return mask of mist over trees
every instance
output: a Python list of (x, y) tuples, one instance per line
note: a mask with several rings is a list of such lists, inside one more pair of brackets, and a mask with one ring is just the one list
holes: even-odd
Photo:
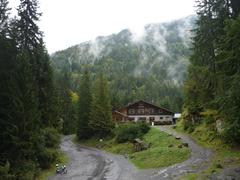
[[(215, 134), (225, 138), (230, 143), (240, 143), (240, 116), (239, 111), (240, 105), (239, 80), (240, 58), (239, 54), (240, 32), (240, 19), (239, 15), (240, 9), (240, 5), (239, 1), (233, 0), (228, 1), (222, 0), (215, 0), (205, 1), (198, 1), (198, 15), (197, 26), (194, 32), (193, 54), (190, 59), (190, 65), (188, 69), (188, 73), (187, 80), (185, 84), (185, 88), (186, 96), (185, 100), (184, 123), (186, 129), (190, 129), (191, 131), (200, 124), (206, 123), (210, 127), (215, 127), (212, 129)], [(221, 129), (216, 132), (216, 125), (218, 123), (222, 124)]]
[(99, 37), (94, 41), (85, 42), (62, 51), (54, 53), (51, 57), (53, 67), (57, 72), (67, 67), (71, 76), (71, 85), (74, 92), (78, 91), (78, 85), (82, 74), (84, 74), (84, 64), (92, 68), (89, 69), (94, 81), (100, 72), (104, 72), (109, 83), (109, 90), (112, 108), (117, 108), (137, 100), (142, 99), (165, 107), (177, 112), (180, 111), (183, 103), (183, 94), (182, 87), (185, 77), (188, 63), (188, 59), (191, 53), (189, 49), (191, 42), (190, 38), (191, 34), (190, 31), (194, 25), (195, 17), (190, 15), (189, 17), (171, 22), (160, 24), (150, 24), (145, 26), (144, 34), (137, 35), (128, 30), (124, 30), (116, 34), (104, 37)]

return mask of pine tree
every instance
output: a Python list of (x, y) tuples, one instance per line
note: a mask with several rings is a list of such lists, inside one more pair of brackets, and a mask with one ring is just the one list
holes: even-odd
[(71, 86), (70, 82), (71, 78), (70, 77), (70, 73), (65, 68), (60, 74), (62, 75), (58, 75), (59, 77), (58, 84), (59, 98), (60, 112), (60, 116), (63, 121), (63, 127), (62, 132), (65, 134), (72, 134), (76, 132), (76, 119), (75, 115), (76, 113), (74, 108), (73, 105), (70, 93), (71, 91)]
[(37, 0), (21, 0), (18, 10), (18, 14), (20, 18), (16, 24), (17, 28), (17, 39), (20, 52), (24, 51), (29, 54), (29, 63), (30, 61), (33, 77), (34, 85), (36, 93), (35, 93), (38, 98), (38, 102), (42, 125), (44, 127), (51, 127), (58, 123), (59, 119), (57, 111), (57, 107), (55, 106), (54, 99), (54, 90), (55, 88), (53, 82), (53, 75), (52, 70), (50, 64), (50, 59), (44, 45), (43, 40), (43, 33), (39, 29), (37, 23), (41, 15), (41, 14), (37, 12), (38, 8), (38, 4)]
[(92, 133), (89, 126), (90, 117), (90, 113), (92, 100), (91, 82), (89, 70), (86, 68), (83, 75), (81, 79), (80, 86), (79, 95), (78, 114), (78, 118), (77, 135), (79, 139), (86, 139), (90, 137), (91, 137)]
[(94, 96), (93, 100), (91, 104), (91, 112), (90, 114), (91, 118), (89, 122), (89, 125), (93, 133), (98, 136), (103, 137), (109, 135), (112, 131), (114, 127), (114, 124), (112, 120), (111, 107), (110, 98), (109, 96), (108, 85), (107, 81), (103, 75), (104, 74), (100, 74), (96, 84)]
[(188, 78), (185, 84), (186, 96), (185, 104), (186, 112), (185, 122), (187, 126), (196, 120), (204, 120), (200, 115), (201, 112), (211, 109), (215, 110), (219, 116), (223, 119), (225, 126), (224, 136), (228, 142), (239, 142), (239, 123), (240, 123), (238, 110), (240, 106), (238, 87), (239, 85), (239, 71), (240, 67), (239, 54), (239, 42), (240, 37), (239, 30), (239, 11), (239, 3), (234, 0), (227, 1), (221, 0), (203, 0), (198, 1), (199, 7), (198, 13), (199, 17), (195, 34), (193, 48), (193, 54), (190, 60), (190, 64), (188, 72)]
[[(8, 20), (8, 14), (7, 1), (2, 0), (0, 6), (1, 25), (0, 28), (0, 138), (1, 142), (0, 151), (0, 167), (4, 164), (9, 164), (7, 169), (12, 173), (15, 179), (33, 179), (38, 171), (39, 167), (43, 167), (42, 158), (46, 161), (49, 155), (39, 156), (46, 148), (46, 142), (42, 133), (43, 127), (48, 126), (55, 123), (52, 118), (56, 116), (56, 110), (53, 109), (51, 98), (53, 94), (52, 91), (53, 88), (51, 70), (49, 63), (49, 58), (43, 45), (42, 36), (35, 22), (38, 18), (36, 1), (24, 1), (22, 0), (18, 10), (19, 18)], [(43, 120), (47, 116), (50, 117), (46, 124)], [(42, 108), (43, 103), (50, 109)], [(42, 92), (43, 96), (39, 96)]]
[(8, 30), (9, 22), (9, 12), (10, 8), (8, 8), (8, 4), (10, 3), (6, 0), (0, 0), (0, 34), (2, 35), (6, 35), (6, 34)]
[(230, 20), (227, 21), (226, 29), (225, 27), (226, 35), (224, 41), (221, 45), (221, 53), (217, 56), (222, 61), (218, 63), (221, 68), (220, 71), (222, 79), (222, 83), (220, 87), (223, 90), (218, 92), (219, 99), (219, 104), (220, 104), (219, 108), (222, 113), (224, 117), (225, 121), (227, 127), (225, 133), (225, 138), (229, 141), (233, 143), (239, 143), (240, 139), (240, 130), (239, 132), (240, 124), (240, 115), (238, 110), (240, 107), (240, 96), (239, 92), (240, 80), (240, 30), (239, 32), (240, 24), (240, 16), (236, 19)]

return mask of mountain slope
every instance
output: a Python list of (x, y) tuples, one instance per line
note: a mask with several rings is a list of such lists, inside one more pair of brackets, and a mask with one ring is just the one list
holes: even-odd
[(158, 24), (149, 24), (145, 26), (143, 34), (139, 35), (135, 34), (127, 29), (123, 30), (117, 34), (113, 34), (109, 36), (99, 37), (92, 41), (85, 42), (71, 47), (65, 50), (57, 52), (52, 55), (52, 64), (55, 69), (59, 71), (64, 69), (71, 72), (73, 81), (73, 90), (77, 90), (77, 85), (78, 79), (82, 72), (84, 65), (87, 64), (91, 66), (91, 70), (93, 74), (103, 71), (106, 75), (110, 83), (112, 98), (112, 104), (115, 107), (131, 102), (138, 99), (144, 99), (177, 111), (180, 110), (182, 103), (182, 92), (181, 87), (185, 74), (188, 63), (188, 58), (191, 53), (189, 49), (190, 45), (190, 30), (194, 27), (195, 16), (189, 16), (189, 17), (171, 22)]

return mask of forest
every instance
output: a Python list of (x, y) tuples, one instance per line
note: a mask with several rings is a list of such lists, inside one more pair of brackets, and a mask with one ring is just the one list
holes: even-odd
[(12, 16), (8, 0), (0, 0), (0, 143), (0, 179), (34, 180), (42, 170), (50, 168), (54, 163), (58, 162), (61, 155), (59, 148), (61, 134), (76, 134), (79, 139), (88, 139), (94, 136), (102, 138), (111, 134), (115, 126), (111, 116), (112, 110), (140, 99), (168, 108), (175, 112), (182, 112), (180, 124), (186, 132), (192, 132), (202, 125), (206, 128), (206, 133), (210, 134), (212, 138), (218, 138), (231, 145), (239, 145), (240, 139), (240, 34), (240, 0), (197, 0), (197, 16), (192, 16), (166, 23), (146, 25), (141, 36), (137, 36), (128, 29), (108, 36), (100, 36), (94, 40), (81, 43), (49, 55), (43, 39), (44, 35), (38, 25), (41, 15), (38, 11), (39, 5), (37, 0), (20, 0), (16, 16)]
[(69, 73), (70, 88), (73, 92), (77, 92), (80, 79), (84, 71), (84, 66), (88, 66), (92, 74), (93, 81), (96, 77), (97, 73), (104, 72), (109, 83), (111, 102), (114, 109), (118, 108), (129, 103), (142, 99), (170, 109), (176, 112), (180, 112), (183, 101), (183, 90), (182, 92), (183, 80), (185, 79), (189, 57), (191, 53), (190, 48), (190, 30), (193, 28), (196, 16), (190, 16), (188, 17), (167, 23), (153, 24), (149, 24), (145, 26), (143, 35), (137, 36), (128, 29), (123, 30), (118, 33), (103, 37), (99, 37), (92, 41), (88, 41), (71, 47), (65, 50), (59, 51), (51, 55), (51, 60), (56, 76), (65, 73)]
[(240, 93), (239, 89), (240, 85), (240, 56), (239, 52), (240, 44), (240, 15), (240, 1), (236, 0), (224, 1), (226, 0), (212, 0), (210, 1), (199, 1), (197, 15), (198, 13), (198, 19), (196, 23), (196, 28), (192, 31), (194, 32), (193, 43), (193, 53), (190, 58), (190, 63), (188, 70), (186, 81), (184, 85), (185, 97), (183, 115), (183, 123), (186, 130), (192, 131), (198, 126), (202, 124), (206, 125), (208, 130), (212, 132), (212, 137), (219, 137), (225, 140), (225, 142), (232, 144), (239, 144), (240, 140), (240, 116), (239, 112), (240, 104)]
[(41, 15), (38, 11), (38, 3), (34, 0), (21, 0), (17, 10), (17, 16), (13, 17), (10, 14), (9, 2), (6, 0), (1, 0), (0, 3), (0, 143), (0, 178), (5, 180), (10, 179), (26, 180), (34, 179), (40, 170), (49, 168), (59, 157), (58, 145), (60, 141), (60, 135), (62, 123), (59, 114), (59, 100), (56, 95), (57, 90), (53, 78), (53, 71), (50, 65), (50, 58), (45, 47), (43, 40), (43, 34), (40, 30), (37, 24)]

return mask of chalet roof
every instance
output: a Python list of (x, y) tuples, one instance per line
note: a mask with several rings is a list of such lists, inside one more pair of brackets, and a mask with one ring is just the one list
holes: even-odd
[(116, 110), (113, 112), (116, 113), (127, 118), (128, 116), (127, 115), (120, 112)]
[(174, 114), (175, 113), (170, 110), (162, 107), (160, 107), (151, 103), (147, 102), (143, 100), (138, 100), (140, 101), (137, 101), (133, 103), (131, 103), (126, 106), (121, 108), (121, 109), (126, 108), (130, 106), (141, 102), (144, 103), (148, 104), (157, 108), (162, 109), (169, 112)]

